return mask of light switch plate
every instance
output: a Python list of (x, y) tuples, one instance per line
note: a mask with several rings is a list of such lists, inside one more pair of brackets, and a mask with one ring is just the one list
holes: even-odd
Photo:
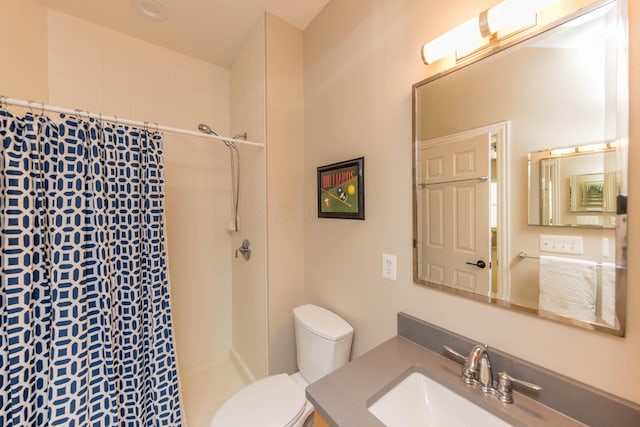
[(606, 258), (610, 257), (609, 238), (605, 237), (604, 237), (602, 239), (602, 256)]
[(546, 235), (540, 235), (539, 248), (541, 252), (547, 252), (569, 254), (580, 255), (584, 254), (583, 243), (583, 237), (581, 236)]

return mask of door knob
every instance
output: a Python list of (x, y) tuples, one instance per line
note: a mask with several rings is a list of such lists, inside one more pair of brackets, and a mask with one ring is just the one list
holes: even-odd
[(486, 267), (486, 263), (482, 260), (478, 260), (476, 263), (468, 262), (464, 263), (466, 264), (475, 266), (479, 268), (483, 269)]

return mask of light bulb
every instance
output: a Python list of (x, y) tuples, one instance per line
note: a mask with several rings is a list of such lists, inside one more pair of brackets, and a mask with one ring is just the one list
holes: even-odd
[(569, 154), (572, 154), (576, 152), (576, 148), (574, 147), (569, 147), (565, 148), (561, 148), (555, 149), (550, 150), (550, 154), (553, 156), (561, 156)]
[(449, 55), (456, 53), (457, 57), (463, 56), (478, 48), (481, 44), (483, 39), (480, 30), (478, 17), (473, 18), (424, 45), (422, 49), (422, 54), (423, 60), (426, 64), (430, 64)]
[(488, 10), (488, 26), (491, 33), (503, 32), (510, 33), (536, 24), (536, 15), (538, 12), (559, 1), (560, 0), (506, 0)]
[(607, 148), (607, 144), (605, 143), (597, 143), (595, 144), (591, 144), (579, 146), (578, 145), (577, 150), (578, 152), (599, 151), (605, 150)]

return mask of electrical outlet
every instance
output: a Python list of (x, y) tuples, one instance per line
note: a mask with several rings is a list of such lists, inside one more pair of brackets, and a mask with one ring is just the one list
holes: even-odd
[(389, 280), (396, 281), (397, 273), (397, 256), (383, 253), (382, 256), (382, 277)]

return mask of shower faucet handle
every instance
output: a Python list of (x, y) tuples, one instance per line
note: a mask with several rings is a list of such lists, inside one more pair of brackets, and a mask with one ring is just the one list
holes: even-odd
[(252, 251), (249, 240), (248, 239), (244, 239), (241, 247), (235, 250), (235, 258), (238, 258), (238, 253), (241, 253), (245, 261), (249, 261), (251, 257), (251, 253)]

